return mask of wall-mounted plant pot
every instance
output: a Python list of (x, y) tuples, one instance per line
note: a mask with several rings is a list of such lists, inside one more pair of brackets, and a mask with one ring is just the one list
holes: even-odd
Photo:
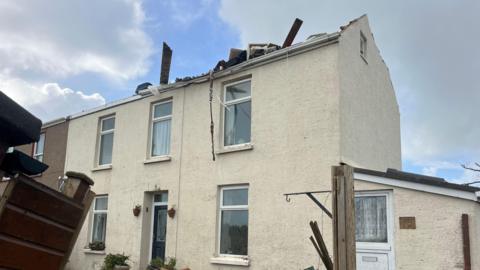
[(171, 208), (167, 211), (167, 213), (170, 218), (174, 218), (176, 211), (173, 207)]
[(136, 217), (138, 217), (141, 211), (141, 206), (138, 205), (134, 207), (132, 211), (133, 211), (133, 215)]

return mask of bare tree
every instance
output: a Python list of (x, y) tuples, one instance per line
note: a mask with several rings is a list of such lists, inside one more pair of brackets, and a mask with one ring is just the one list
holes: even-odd
[[(468, 166), (464, 164), (462, 164), (462, 166), (464, 169), (476, 172), (480, 172), (480, 163), (474, 162), (475, 166)], [(468, 185), (480, 183), (480, 181), (473, 181), (475, 182), (466, 183), (463, 185)]]

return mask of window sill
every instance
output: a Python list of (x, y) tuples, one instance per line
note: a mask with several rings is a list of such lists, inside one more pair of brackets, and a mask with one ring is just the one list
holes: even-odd
[(230, 257), (224, 256), (226, 257), (219, 256), (221, 257), (213, 257), (210, 259), (210, 263), (215, 264), (231, 265), (242, 266), (249, 266), (249, 262), (250, 262), (248, 257)]
[(104, 255), (107, 253), (104, 250), (100, 251), (101, 250), (96, 251), (98, 250), (84, 249), (83, 248), (83, 252), (86, 254), (102, 255)]
[(96, 167), (91, 170), (92, 172), (106, 170), (110, 170), (112, 169), (112, 165), (110, 164), (108, 165), (103, 165)]
[(249, 150), (253, 150), (254, 147), (253, 144), (249, 143), (246, 144), (236, 145), (231, 146), (227, 146), (220, 150), (216, 151), (217, 156), (218, 155), (234, 152), (244, 151)]
[(171, 161), (171, 156), (165, 155), (166, 156), (161, 156), (153, 157), (149, 159), (143, 161), (144, 164), (158, 163), (159, 162)]

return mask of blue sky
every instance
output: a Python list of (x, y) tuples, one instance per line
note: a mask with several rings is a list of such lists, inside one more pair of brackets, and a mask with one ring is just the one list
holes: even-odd
[(444, 177), (457, 182), (470, 181), (480, 176), (462, 169), (459, 164), (469, 164), (480, 160), (480, 127), (474, 124), (480, 102), (480, 51), (480, 30), (477, 26), (477, 16), (480, 11), (480, 2), (468, 0), (385, 1), (381, 0), (349, 1), (332, 1), (305, 0), (295, 1), (269, 0), (260, 1), (246, 0), (161, 0), (73, 1), (51, 0), (48, 5), (39, 0), (9, 0), (0, 2), (0, 89), (45, 121), (132, 95), (137, 84), (147, 81), (158, 84), (162, 42), (166, 41), (174, 51), (170, 79), (207, 72), (221, 59), (227, 58), (230, 47), (243, 47), (250, 42), (268, 42), (281, 43), (295, 17), (303, 19), (304, 23), (297, 37), (297, 43), (313, 33), (338, 31), (339, 26), (367, 12), (377, 45), (389, 68), (401, 111), (403, 170)]

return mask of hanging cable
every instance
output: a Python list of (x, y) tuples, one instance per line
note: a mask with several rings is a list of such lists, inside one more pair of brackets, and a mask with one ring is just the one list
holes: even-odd
[(213, 111), (213, 107), (212, 103), (213, 99), (213, 72), (211, 69), (209, 72), (209, 79), (210, 83), (209, 92), (209, 96), (210, 116), (211, 120), (210, 127), (211, 139), (211, 143), (212, 157), (213, 161), (215, 161), (215, 157), (214, 138), (214, 130)]

